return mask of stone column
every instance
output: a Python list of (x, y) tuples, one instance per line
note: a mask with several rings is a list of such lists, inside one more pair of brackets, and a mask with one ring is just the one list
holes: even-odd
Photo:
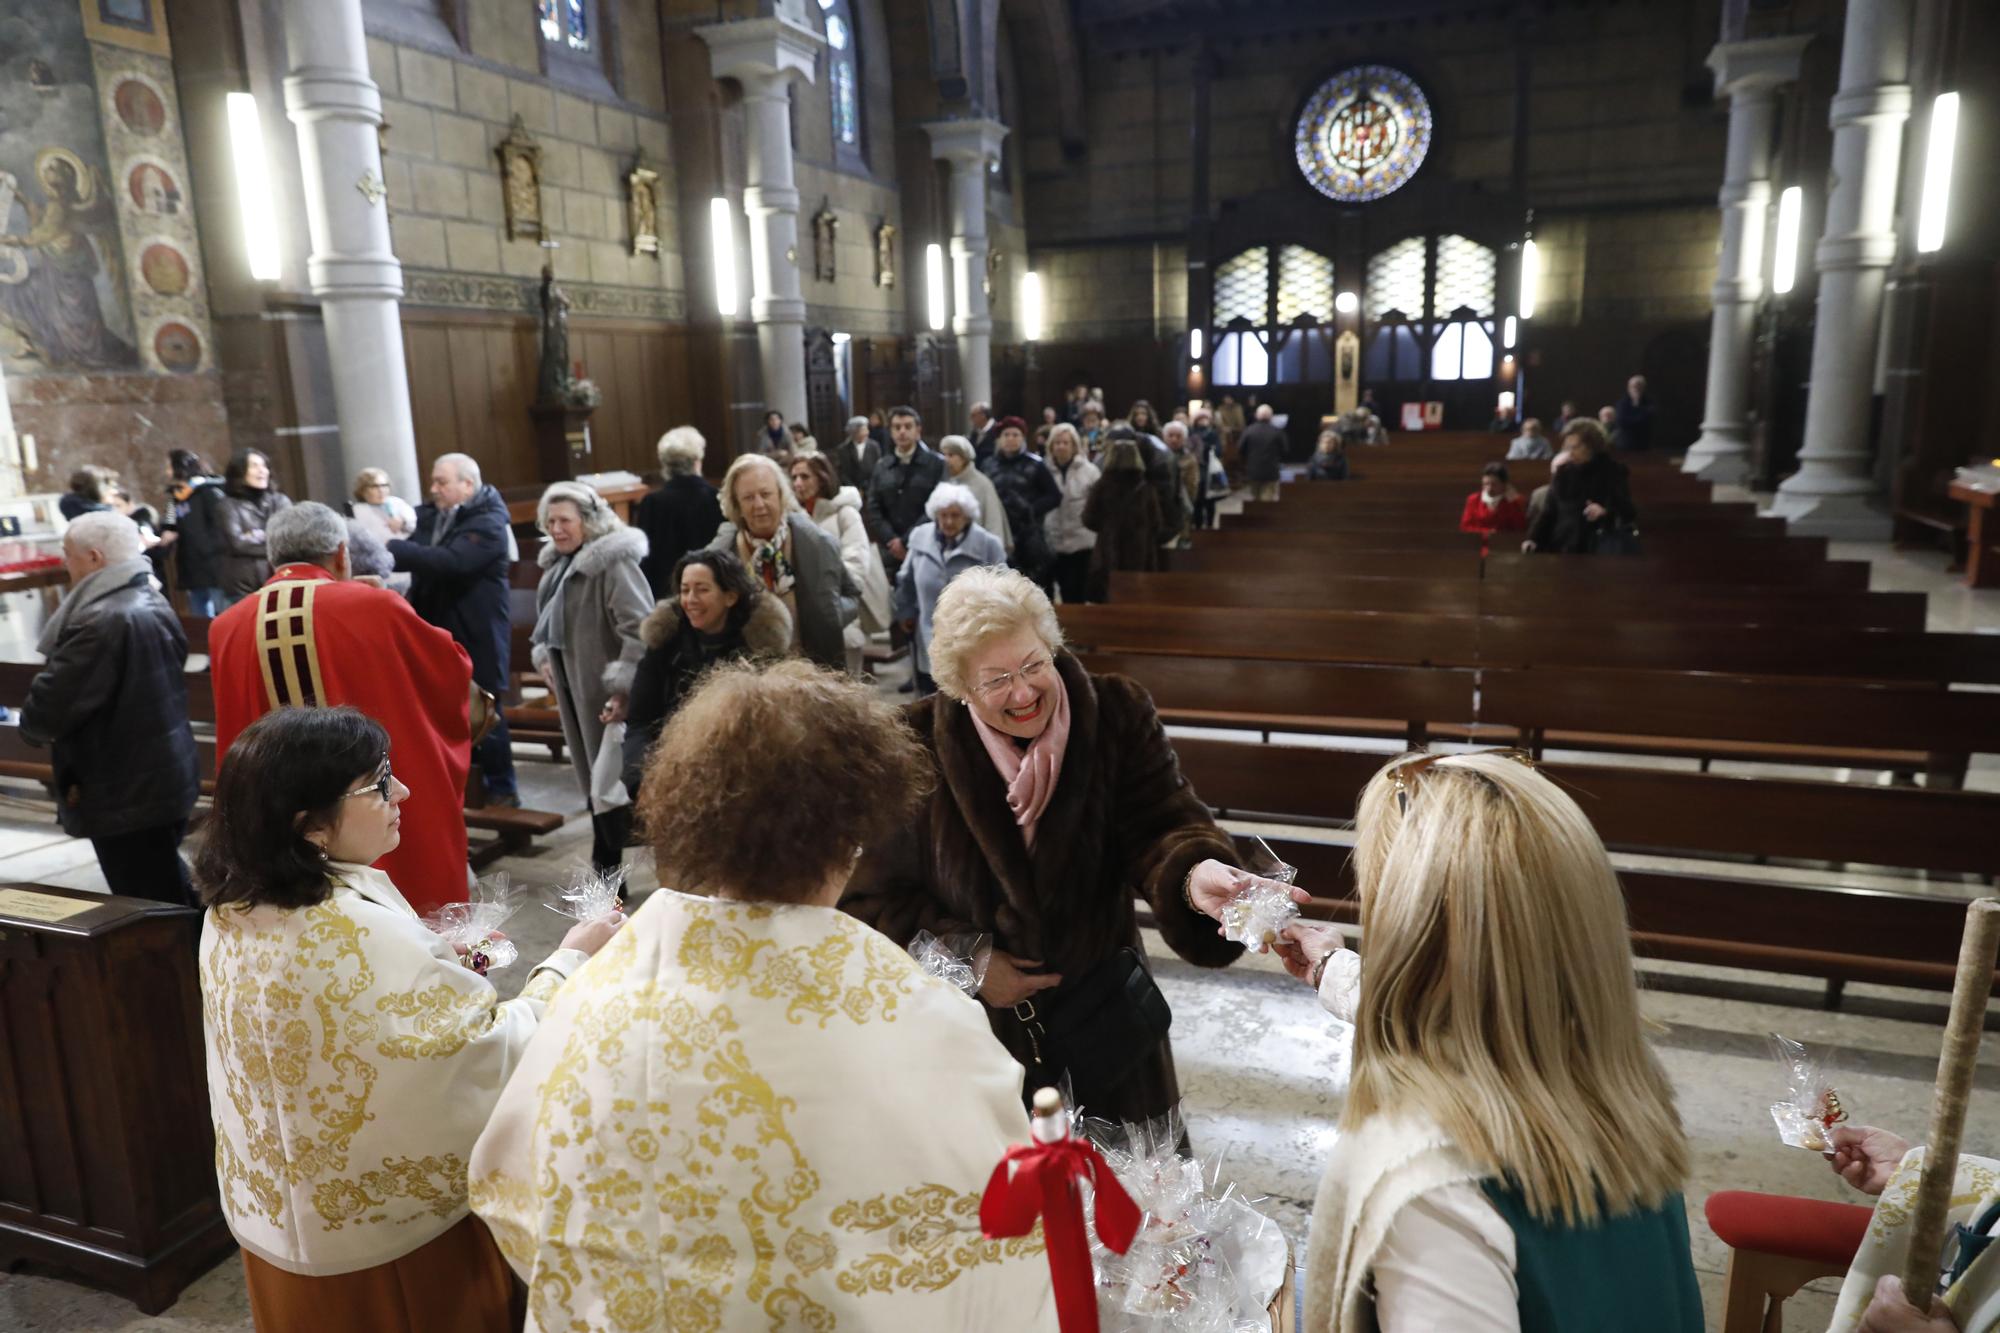
[(818, 34), (785, 16), (710, 25), (694, 30), (708, 46), (713, 77), (736, 79), (742, 88), (746, 125), (746, 167), (743, 205), (750, 224), (751, 276), (750, 312), (757, 330), (765, 403), (792, 423), (808, 420), (804, 340), (805, 311), (797, 259), (799, 197), (793, 173), (794, 152), (790, 129), (789, 83), (795, 74), (811, 84), (817, 50), (824, 42)]
[[(950, 164), (950, 209), (953, 298), (952, 326), (957, 344), (963, 404), (992, 401), (990, 305), (985, 287), (989, 246), (987, 236), (987, 182), (989, 166), (997, 157), (1008, 128), (992, 120), (966, 119), (924, 123), (923, 128), (930, 137), (934, 157)], [(949, 429), (962, 429), (963, 422), (953, 422)]]
[(1889, 516), (1872, 501), (1877, 488), (1870, 469), (1869, 438), (1875, 362), (1887, 269), (1898, 250), (1893, 224), (1904, 126), (1913, 95), (1907, 82), (1912, 0), (1850, 0), (1845, 17), (1839, 89), (1831, 103), (1833, 150), (1824, 232), (1815, 253), (1819, 282), (1808, 404), (1799, 470), (1780, 486), (1770, 513), (1790, 520), (1795, 531), (1844, 539), (1879, 540), (1889, 537)]
[(1722, 214), (1720, 257), (1715, 285), (1705, 409), (1701, 435), (1686, 457), (1683, 470), (1714, 482), (1740, 482), (1749, 472), (1749, 376), (1756, 309), (1763, 292), (1763, 264), (1770, 195), (1770, 160), (1779, 86), (1797, 77), (1801, 52), (1810, 38), (1797, 36), (1720, 43), (1707, 60), (1715, 74), (1717, 95), (1730, 98), (1730, 122), (1724, 182), (1719, 197)]
[(380, 94), (368, 71), (360, 0), (284, 0), (288, 73), (283, 82), (288, 117), (296, 124), (311, 247), (307, 268), (311, 289), (321, 302), (339, 431), (334, 458), (320, 460), (316, 472), (349, 481), (362, 466), (382, 467), (400, 495), (422, 495), (399, 313), (403, 288), (400, 265), (392, 248), (379, 153)]

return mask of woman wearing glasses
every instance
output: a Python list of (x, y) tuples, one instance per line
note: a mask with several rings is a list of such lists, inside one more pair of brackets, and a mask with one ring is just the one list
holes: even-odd
[(1341, 946), (1337, 930), (1300, 921), (1287, 929), (1278, 951), (1293, 975), (1316, 986), (1326, 1008), (1355, 1025), (1351, 1080), (1332, 1157), (1317, 1195), (1303, 1327), (1317, 1333), (1365, 1328), (1506, 1333), (1615, 1328), (1624, 1333), (1697, 1333), (1704, 1326), (1682, 1198), (1689, 1153), (1665, 1072), (1644, 1039), (1622, 895), (1604, 848), (1577, 804), (1515, 751), (1398, 758), (1373, 779), (1360, 798), (1355, 865), (1367, 962)]
[(225, 756), (193, 870), (207, 913), (200, 949), (207, 1073), (223, 1212), (241, 1248), (257, 1328), (387, 1333), (518, 1328), (511, 1278), (483, 1226), (467, 1212), (467, 1164), (471, 1150), (554, 993), (623, 921), (617, 913), (572, 928), (558, 950), (529, 972), (519, 997), (508, 1001), (424, 926), (388, 876), (370, 865), (401, 841), (401, 805), (410, 792), (391, 773), (385, 730), (352, 708), (285, 708), (247, 726)]
[(984, 567), (960, 574), (938, 598), (932, 617), (931, 665), (940, 694), (910, 705), (908, 719), (936, 765), (937, 785), (918, 818), (863, 853), (841, 905), (902, 945), (924, 929), (938, 936), (977, 933), (991, 937), (990, 959), (980, 994), (995, 1034), (1028, 1072), (1027, 1093), (1069, 1076), (1076, 1099), (1093, 1114), (1119, 1122), (1161, 1115), (1178, 1101), (1164, 1006), (1140, 953), (1133, 894), (1145, 896), (1167, 944), (1192, 964), (1217, 968), (1235, 960), (1242, 946), (1224, 941), (1210, 919), (1250, 879), (1237, 869), (1233, 844), (1185, 782), (1147, 693), (1127, 677), (1090, 675), (1066, 650), (1048, 597), (1020, 572)]

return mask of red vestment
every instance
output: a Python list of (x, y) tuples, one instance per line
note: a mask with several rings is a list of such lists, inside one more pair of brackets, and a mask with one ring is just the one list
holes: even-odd
[(404, 805), (401, 844), (377, 863), (419, 913), (466, 897), (467, 843), (462, 802), (470, 763), (469, 656), (447, 631), (426, 623), (401, 596), (369, 585), (337, 581), (318, 565), (292, 564), (279, 568), (263, 587), (214, 619), (209, 637), (218, 755), (224, 756), (240, 731), (266, 712), (287, 705), (350, 705), (382, 724), (391, 738), (391, 769), (411, 793)]

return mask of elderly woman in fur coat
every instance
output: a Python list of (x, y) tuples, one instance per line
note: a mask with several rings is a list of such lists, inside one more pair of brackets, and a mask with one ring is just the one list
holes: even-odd
[(1015, 570), (986, 568), (964, 572), (940, 595), (933, 615), (932, 668), (941, 693), (908, 706), (907, 718), (936, 764), (936, 786), (922, 813), (895, 838), (864, 850), (841, 906), (904, 946), (918, 933), (989, 936), (990, 958), (979, 995), (995, 1034), (1028, 1072), (1024, 1096), (1069, 1076), (1080, 1105), (1113, 1121), (1146, 1119), (1172, 1109), (1179, 1096), (1166, 1028), (1167, 1009), (1145, 962), (1135, 917), (1134, 894), (1145, 897), (1168, 947), (1197, 966), (1220, 967), (1235, 960), (1243, 946), (1222, 939), (1215, 920), (1224, 904), (1257, 880), (1238, 869), (1234, 846), (1184, 779), (1148, 694), (1128, 677), (1090, 675), (1064, 648), (1055, 612), (1041, 589)]
[(766, 593), (731, 551), (699, 550), (686, 553), (673, 568), (668, 582), (678, 595), (660, 601), (640, 626), (646, 654), (640, 660), (630, 698), (623, 746), (625, 786), (636, 805), (647, 755), (662, 727), (678, 710), (698, 679), (715, 664), (746, 657), (774, 658), (786, 655), (792, 639), (792, 621), (781, 600)]
[(639, 625), (655, 605), (641, 565), (649, 547), (644, 534), (627, 526), (592, 487), (568, 481), (551, 484), (539, 501), (536, 526), (548, 537), (537, 555), (543, 571), (536, 593), (537, 619), (531, 638), (533, 661), (556, 699), (573, 766), (589, 805), (593, 828), (592, 865), (607, 870), (620, 864), (631, 823), (630, 804), (623, 782), (622, 729), (637, 666), (644, 651)]

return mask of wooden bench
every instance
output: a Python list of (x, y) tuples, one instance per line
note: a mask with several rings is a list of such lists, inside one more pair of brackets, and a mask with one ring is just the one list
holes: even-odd
[(1317, 662), (1535, 668), (1585, 667), (2000, 685), (2000, 635), (1819, 628), (1795, 625), (1767, 628), (1716, 620), (1698, 624), (1557, 620), (1485, 615), (1442, 617), (1432, 613), (1366, 612), (1187, 606), (1163, 616), (1155, 606), (1064, 605), (1058, 614), (1068, 642), (1081, 649)]
[(1539, 619), (1656, 622), (1723, 621), (1742, 624), (1922, 630), (1926, 624), (1927, 598), (1921, 593), (1830, 592), (1814, 588), (1740, 588), (1726, 585), (1662, 586), (1636, 598), (1621, 584), (1605, 587), (1542, 586), (1529, 581), (1328, 576), (1308, 570), (1276, 569), (1251, 576), (1173, 572), (1112, 574), (1110, 585), (1110, 606), (1255, 608), (1360, 612), (1384, 611), (1443, 616), (1508, 615)]
[(1867, 590), (1871, 571), (1867, 562), (1816, 559), (1809, 549), (1791, 555), (1796, 544), (1824, 542), (1814, 538), (1760, 544), (1774, 559), (1751, 559), (1732, 551), (1719, 554), (1702, 548), (1667, 551), (1652, 549), (1640, 557), (1527, 556), (1499, 551), (1481, 560), (1476, 539), (1466, 535), (1463, 549), (1429, 551), (1364, 547), (1343, 551), (1327, 551), (1316, 538), (1301, 542), (1291, 533), (1204, 532), (1192, 550), (1163, 552), (1169, 571), (1256, 577), (1285, 568), (1323, 571), (1327, 577), (1520, 580), (1550, 587), (1620, 585), (1636, 600), (1654, 586), (1796, 586), (1829, 590)]

